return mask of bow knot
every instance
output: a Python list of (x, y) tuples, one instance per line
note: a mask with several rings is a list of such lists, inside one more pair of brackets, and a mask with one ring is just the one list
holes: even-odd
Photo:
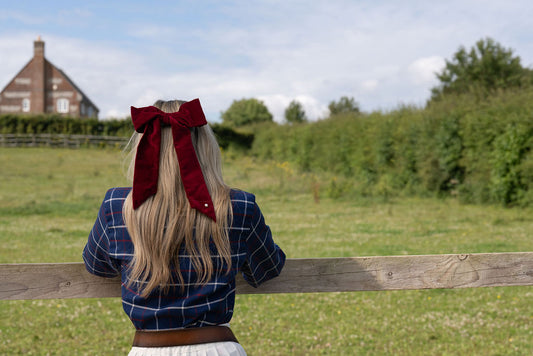
[(167, 114), (165, 115), (161, 115), (160, 119), (162, 123), (163, 123), (170, 126), (171, 125), (171, 121), (173, 118), (171, 114)]
[(166, 113), (153, 106), (139, 108), (131, 107), (132, 122), (136, 131), (143, 134), (138, 145), (135, 163), (133, 190), (133, 208), (137, 209), (144, 201), (157, 192), (157, 185), (159, 170), (159, 156), (161, 137), (161, 123), (171, 126), (174, 146), (178, 159), (181, 178), (190, 206), (216, 221), (216, 217), (212, 200), (206, 185), (191, 139), (190, 128), (202, 126), (208, 124), (198, 99), (181, 104), (178, 112)]

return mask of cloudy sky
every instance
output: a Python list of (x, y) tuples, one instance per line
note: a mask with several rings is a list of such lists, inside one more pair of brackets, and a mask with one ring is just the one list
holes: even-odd
[(437, 84), (435, 74), (461, 45), (470, 48), (479, 39), (490, 37), (521, 57), (523, 65), (533, 67), (533, 2), (529, 0), (497, 1), (468, 0), (428, 1), (341, 0), (311, 1), (270, 0), (256, 1), (99, 1), (20, 1), (2, 1), (0, 8), (0, 89), (4, 87), (32, 57), (34, 40), (40, 35), (45, 42), (45, 57), (66, 72), (100, 109), (100, 118), (127, 117), (130, 105), (139, 106), (151, 105), (156, 99), (191, 99), (199, 97), (210, 121), (220, 121), (220, 113), (228, 108), (235, 99), (256, 97), (263, 100), (278, 122), (283, 120), (283, 112), (292, 99), (300, 101), (311, 120), (327, 117), (327, 104), (344, 96), (354, 97), (364, 111), (391, 110), (402, 104), (423, 105), (430, 95), (430, 88)]

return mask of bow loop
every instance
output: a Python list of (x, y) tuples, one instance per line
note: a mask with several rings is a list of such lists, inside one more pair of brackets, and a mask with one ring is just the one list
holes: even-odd
[(182, 182), (191, 207), (206, 215), (216, 222), (216, 217), (213, 204), (191, 139), (190, 128), (208, 124), (198, 99), (181, 104), (177, 113), (166, 113), (153, 106), (139, 108), (131, 107), (132, 122), (136, 131), (143, 134), (139, 143), (136, 156), (133, 187), (133, 208), (137, 209), (143, 202), (157, 192), (157, 184), (159, 172), (159, 156), (161, 137), (161, 122), (172, 127), (174, 146), (178, 159)]
[(155, 121), (157, 119), (162, 118), (165, 113), (153, 106), (138, 108), (131, 106), (131, 112), (132, 122), (135, 129), (138, 133), (144, 133), (146, 127), (148, 123)]
[(180, 107), (179, 111), (174, 113), (169, 113), (170, 120), (173, 119), (177, 121), (181, 126), (190, 128), (202, 126), (207, 124), (207, 121), (200, 104), (199, 100), (196, 99), (189, 102), (183, 103)]

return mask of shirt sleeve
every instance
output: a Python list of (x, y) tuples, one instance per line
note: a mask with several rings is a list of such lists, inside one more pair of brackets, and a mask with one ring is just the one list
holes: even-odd
[(244, 278), (252, 287), (257, 287), (264, 282), (269, 280), (279, 275), (284, 265), (286, 257), (284, 253), (278, 245), (274, 243), (269, 226), (265, 224), (264, 218), (257, 204), (254, 202), (253, 212), (251, 219), (250, 233), (246, 241), (247, 249), (247, 258), (241, 270)]
[(109, 192), (108, 192), (99, 210), (96, 221), (89, 235), (87, 243), (83, 251), (83, 258), (87, 271), (97, 276), (110, 278), (118, 276), (120, 273), (120, 268), (118, 264), (113, 262), (109, 255), (110, 240), (109, 233), (107, 216), (109, 216), (111, 212), (106, 212), (106, 201), (108, 201)]

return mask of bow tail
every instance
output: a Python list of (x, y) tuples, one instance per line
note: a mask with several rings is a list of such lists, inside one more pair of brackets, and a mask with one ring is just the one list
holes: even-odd
[(207, 216), (216, 222), (216, 216), (213, 203), (202, 173), (201, 167), (192, 143), (190, 131), (189, 128), (172, 125), (172, 129), (174, 141), (174, 146), (178, 157), (181, 179), (191, 207)]
[(147, 199), (157, 193), (157, 187), (159, 171), (159, 158), (161, 137), (160, 124), (156, 119), (154, 126), (148, 125), (140, 140), (136, 154), (132, 196), (133, 204), (133, 208), (136, 209)]

